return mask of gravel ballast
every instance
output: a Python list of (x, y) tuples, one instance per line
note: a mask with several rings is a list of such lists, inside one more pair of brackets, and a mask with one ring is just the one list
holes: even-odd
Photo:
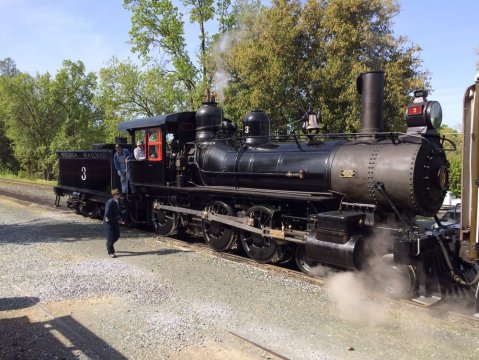
[(473, 359), (479, 356), (477, 324), (432, 316), (432, 312), (379, 297), (360, 295), (355, 288), (359, 278), (343, 276), (345, 298), (362, 300), (348, 303), (350, 313), (343, 311), (327, 285), (323, 287), (276, 272), (224, 259), (207, 252), (196, 252), (186, 247), (173, 246), (151, 234), (123, 228), (120, 240), (116, 246), (118, 258), (107, 258), (101, 222), (57, 209), (25, 205), (0, 196), (0, 299), (0, 333), (0, 358), (35, 358), (224, 359), (277, 359), (275, 355), (240, 339), (237, 335), (290, 359), (413, 359), (436, 358)]

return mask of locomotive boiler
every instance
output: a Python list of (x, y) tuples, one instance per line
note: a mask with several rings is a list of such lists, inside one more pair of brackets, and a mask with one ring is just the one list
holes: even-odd
[[(414, 293), (417, 298), (430, 297), (431, 293), (470, 290), (477, 273), (477, 266), (461, 252), (461, 241), (455, 232), (442, 229), (436, 233), (418, 231), (415, 216), (434, 216), (441, 207), (448, 187), (448, 166), (443, 145), (444, 141), (437, 133), (442, 114), (439, 103), (427, 100), (427, 91), (416, 91), (413, 103), (408, 106), (405, 117), (406, 133), (385, 132), (383, 124), (384, 73), (380, 70), (361, 74), (356, 83), (361, 97), (361, 131), (356, 134), (318, 134), (313, 114), (309, 112), (305, 118), (304, 131), (306, 135), (277, 136), (270, 133), (270, 118), (262, 110), (253, 110), (243, 120), (243, 137), (239, 135), (231, 121), (224, 118), (222, 110), (212, 101), (206, 101), (197, 112), (184, 112), (127, 121), (119, 124), (119, 130), (128, 134), (133, 144), (140, 138), (145, 144), (146, 160), (130, 159), (127, 165), (130, 188), (124, 199), (124, 209), (132, 223), (150, 223), (158, 234), (165, 236), (185, 232), (202, 236), (215, 251), (226, 251), (240, 247), (253, 259), (259, 262), (283, 263), (294, 257), (299, 268), (309, 274), (318, 263), (349, 269), (367, 268), (372, 257), (382, 257), (407, 280), (407, 285), (390, 291)], [(118, 183), (111, 161), (112, 154), (109, 148), (100, 146), (97, 150), (78, 152), (59, 151), (60, 181), (55, 190), (58, 196), (70, 195), (69, 205), (78, 211), (90, 214), (101, 213), (102, 203), (108, 196), (108, 190)], [(93, 159), (106, 159), (102, 172), (89, 168)], [(102, 183), (101, 187), (93, 187), (87, 174), (95, 174), (95, 183)]]

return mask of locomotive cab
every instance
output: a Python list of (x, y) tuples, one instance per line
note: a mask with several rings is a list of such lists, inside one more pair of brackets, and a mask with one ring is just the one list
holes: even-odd
[(134, 143), (136, 138), (140, 138), (144, 142), (146, 159), (140, 160), (131, 159), (128, 163), (129, 179), (131, 185), (135, 188), (141, 188), (147, 186), (166, 186), (175, 182), (176, 178), (175, 160), (184, 150), (187, 143), (194, 141), (195, 137), (196, 120), (193, 112), (178, 113), (148, 118), (137, 119), (124, 122), (118, 125), (119, 131), (128, 131)]

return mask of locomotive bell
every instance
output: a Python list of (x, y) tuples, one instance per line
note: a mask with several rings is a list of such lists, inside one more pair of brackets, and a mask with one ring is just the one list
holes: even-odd
[(244, 127), (245, 143), (249, 145), (256, 145), (263, 144), (269, 142), (270, 138), (270, 118), (266, 113), (258, 109), (256, 109), (247, 114), (243, 121)]
[(302, 129), (303, 133), (310, 135), (314, 135), (319, 133), (319, 129), (320, 129), (317, 121), (317, 117), (316, 113), (311, 110), (311, 108), (309, 108), (309, 110), (304, 114), (303, 119), (303, 125)]

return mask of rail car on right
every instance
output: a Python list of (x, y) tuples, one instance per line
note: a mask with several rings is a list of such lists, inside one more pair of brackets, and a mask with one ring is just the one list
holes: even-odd
[[(462, 126), (463, 142), (462, 165), (462, 178), (461, 183), (462, 187), (460, 208), (461, 212), (460, 219), (460, 226), (450, 226), (455, 229), (455, 236), (459, 237), (460, 250), (459, 251), (461, 257), (464, 261), (477, 269), (479, 262), (479, 193), (478, 189), (479, 185), (479, 73), (478, 73), (473, 84), (465, 90), (463, 101), (463, 121)], [(469, 282), (476, 285), (474, 315), (479, 318), (479, 271), (474, 278)], [(439, 233), (443, 230), (448, 230), (439, 228)]]

